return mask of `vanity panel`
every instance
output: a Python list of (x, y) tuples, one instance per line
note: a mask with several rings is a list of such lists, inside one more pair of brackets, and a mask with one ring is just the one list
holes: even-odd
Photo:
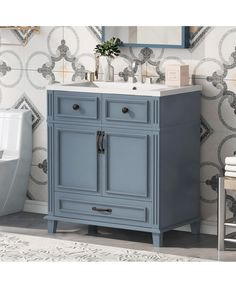
[(160, 131), (160, 149), (159, 164), (161, 168), (157, 172), (159, 175), (159, 206), (158, 210), (160, 214), (159, 228), (164, 228), (173, 225), (173, 223), (182, 223), (188, 219), (195, 219), (199, 217), (200, 213), (200, 199), (199, 195), (200, 187), (200, 144), (200, 128), (199, 130), (200, 123), (196, 124), (183, 126), (178, 126), (173, 129), (165, 129)]
[(55, 143), (54, 148), (55, 170), (55, 188), (58, 190), (70, 191), (76, 193), (99, 193), (99, 179), (97, 145), (97, 133), (102, 127), (93, 127), (55, 124), (54, 135)]
[(200, 117), (200, 103), (199, 99), (200, 93), (198, 90), (197, 92), (183, 93), (176, 95), (171, 95), (167, 97), (163, 97), (161, 98), (159, 110), (160, 110), (159, 117), (159, 126), (164, 129), (169, 127), (173, 127), (177, 126), (184, 125), (198, 124)]
[(105, 132), (105, 141), (104, 139), (105, 153), (103, 158), (104, 184), (104, 195), (112, 197), (118, 197), (150, 200), (152, 197), (152, 181), (153, 177), (152, 164), (152, 132), (147, 133), (142, 131), (128, 129), (110, 128), (103, 127), (103, 131)]
[(55, 120), (72, 121), (100, 121), (100, 94), (92, 93), (70, 92), (59, 91), (55, 91), (54, 94), (55, 116)]
[(124, 126), (135, 125), (150, 126), (152, 123), (152, 111), (151, 107), (152, 99), (148, 97), (135, 96), (125, 95), (103, 94), (102, 101), (103, 113), (102, 117), (102, 121), (104, 124), (119, 125), (126, 125)]
[(117, 223), (125, 225), (126, 227), (130, 225), (135, 226), (147, 227), (152, 225), (151, 203), (140, 202), (131, 200), (114, 199), (105, 197), (86, 197), (70, 194), (65, 195), (64, 193), (55, 193), (55, 216), (60, 217), (77, 219), (101, 222), (112, 223)]

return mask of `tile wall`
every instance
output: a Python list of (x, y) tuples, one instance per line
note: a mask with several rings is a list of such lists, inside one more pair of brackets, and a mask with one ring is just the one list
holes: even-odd
[[(189, 64), (191, 76), (190, 82), (203, 85), (201, 114), (201, 219), (216, 223), (217, 185), (217, 175), (222, 174), (225, 155), (233, 155), (236, 151), (236, 37), (236, 27), (191, 27), (191, 49), (175, 49), (123, 48), (120, 56), (113, 61), (116, 81), (125, 81), (129, 75), (139, 80), (141, 75), (156, 76), (163, 82), (166, 64), (181, 63)], [(14, 107), (19, 109), (23, 107), (32, 110), (33, 116), (33, 156), (31, 172), (28, 188), (28, 199), (47, 202), (47, 176), (46, 97), (46, 87), (47, 83), (76, 81), (83, 78), (86, 70), (94, 71), (94, 56), (93, 49), (99, 41), (100, 33), (100, 28), (92, 26), (86, 27), (49, 27), (41, 26), (39, 34), (29, 30), (24, 33), (17, 31), (0, 30), (0, 108)], [(234, 194), (227, 198), (228, 214), (236, 213), (236, 202)], [(140, 59), (143, 64), (138, 70), (136, 74), (132, 75), (130, 65), (133, 59)], [(27, 35), (30, 41), (24, 46), (4, 44), (21, 44), (27, 41)]]

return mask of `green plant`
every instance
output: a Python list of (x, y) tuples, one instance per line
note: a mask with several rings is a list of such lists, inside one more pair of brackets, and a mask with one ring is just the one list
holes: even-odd
[(114, 57), (119, 55), (120, 54), (120, 50), (117, 48), (122, 45), (122, 41), (118, 38), (112, 37), (111, 39), (100, 44), (96, 45), (95, 49), (94, 49), (96, 53), (100, 56), (108, 56), (114, 58)]

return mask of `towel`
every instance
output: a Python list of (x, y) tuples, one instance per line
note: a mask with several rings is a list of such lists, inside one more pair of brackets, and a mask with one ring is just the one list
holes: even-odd
[(232, 177), (236, 177), (236, 172), (230, 172), (226, 171), (225, 174), (225, 176)]
[(228, 172), (232, 171), (230, 172), (236, 172), (236, 165), (225, 165), (225, 171), (230, 171)]
[(225, 164), (228, 165), (236, 165), (236, 156), (232, 156), (230, 157), (226, 157), (225, 160)]

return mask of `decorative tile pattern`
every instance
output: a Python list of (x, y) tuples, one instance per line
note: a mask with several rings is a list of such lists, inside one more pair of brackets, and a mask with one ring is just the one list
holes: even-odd
[(88, 26), (88, 27), (92, 34), (96, 37), (99, 42), (103, 41), (102, 40), (102, 27), (100, 26)]
[(34, 183), (38, 184), (39, 185), (46, 185), (47, 183), (47, 149), (43, 147), (35, 147), (33, 150), (32, 165), (30, 177)]
[(36, 107), (31, 101), (28, 96), (24, 93), (19, 99), (13, 106), (13, 108), (18, 109), (24, 109), (31, 110), (32, 114), (32, 127), (34, 131), (40, 124), (43, 120), (44, 119), (43, 117)]
[[(164, 73), (160, 70), (160, 67), (161, 61), (153, 61), (152, 58), (154, 57), (154, 53), (152, 49), (151, 49), (147, 47), (141, 49), (138, 55), (138, 58), (134, 57), (134, 59), (130, 60), (131, 64), (129, 67), (125, 67), (124, 70), (119, 73), (119, 76), (123, 78), (125, 80), (123, 81), (128, 81), (128, 77), (133, 77), (133, 81), (136, 82), (138, 81), (136, 76), (135, 74), (137, 73), (139, 64), (140, 65), (149, 64), (154, 67), (155, 67), (155, 76), (157, 76), (157, 83), (164, 81), (165, 77)], [(144, 73), (144, 76), (146, 76), (146, 73)]]
[(217, 197), (218, 177), (222, 174), (222, 170), (220, 166), (215, 163), (209, 161), (207, 162), (202, 162), (200, 168), (201, 168), (200, 172), (201, 176), (200, 175), (201, 191), (201, 201), (208, 204), (212, 204), (217, 202)]
[(220, 143), (217, 150), (217, 154), (219, 163), (220, 163), (221, 167), (224, 167), (224, 160), (226, 156), (231, 156), (235, 155), (236, 151), (236, 134), (231, 134), (233, 135), (229, 135), (224, 138), (223, 139)]
[(213, 130), (204, 118), (201, 116), (200, 134), (200, 139), (202, 145), (214, 131)]
[[(23, 74), (23, 64), (21, 59), (18, 54), (13, 51), (9, 50), (4, 50), (0, 52), (0, 85), (4, 87), (11, 88), (12, 88), (18, 85), (22, 78)], [(13, 73), (17, 71), (19, 73)]]
[(6, 62), (0, 60), (0, 77), (2, 77), (6, 75), (7, 73), (7, 72), (11, 71), (11, 67), (9, 66), (7, 66)]
[(192, 50), (196, 48), (202, 42), (206, 36), (212, 29), (212, 27), (206, 26), (208, 27), (201, 26), (198, 26), (194, 27), (190, 27), (190, 49)]
[(16, 30), (18, 29), (12, 30), (12, 32), (23, 45), (27, 44), (33, 35), (34, 35), (35, 31), (34, 29), (28, 28), (30, 29), (22, 30)]
[(48, 63), (44, 63), (41, 68), (38, 68), (38, 73), (42, 74), (43, 77), (47, 79), (51, 79), (50, 83), (55, 83), (55, 76), (53, 72), (53, 71), (55, 67), (55, 63), (60, 61), (63, 59), (68, 62), (70, 62), (74, 73), (72, 76), (72, 81), (75, 81), (79, 77), (80, 79), (84, 79), (86, 70), (85, 71), (85, 66), (77, 64), (78, 60), (75, 56), (71, 56), (70, 50), (68, 46), (66, 44), (65, 40), (61, 40), (61, 44), (62, 45), (58, 46), (56, 54), (58, 56), (51, 56), (51, 61)]

